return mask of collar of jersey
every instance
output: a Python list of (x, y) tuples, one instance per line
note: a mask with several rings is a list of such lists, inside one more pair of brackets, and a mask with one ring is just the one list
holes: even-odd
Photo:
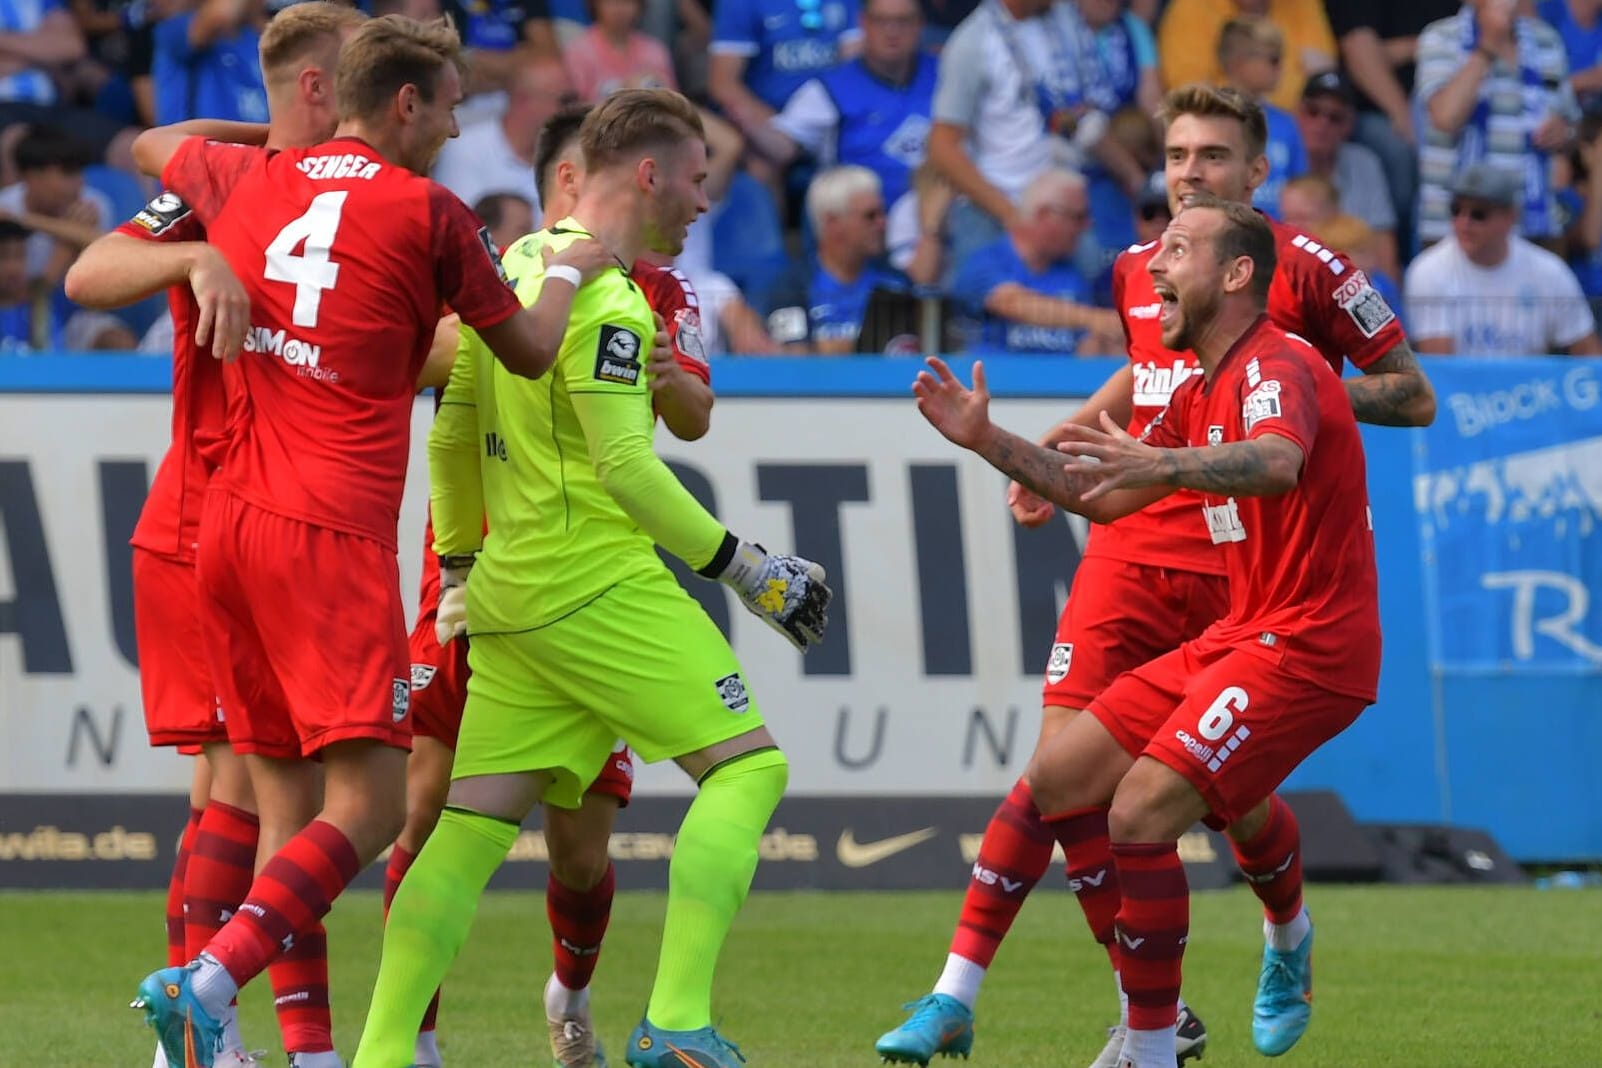
[[(548, 228), (548, 232), (554, 235), (572, 234), (595, 239), (595, 235), (591, 234), (572, 217), (567, 216)], [(614, 255), (614, 262), (625, 277), (630, 277), (631, 271), (630, 267)]]

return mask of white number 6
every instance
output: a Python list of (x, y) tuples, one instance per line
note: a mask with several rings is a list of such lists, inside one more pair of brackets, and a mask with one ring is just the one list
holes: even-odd
[[(290, 283), (297, 286), (292, 321), (296, 327), (317, 327), (322, 291), (335, 287), (340, 266), (330, 261), (330, 251), (340, 223), (343, 205), (349, 190), (323, 192), (316, 196), (305, 213), (284, 226), (266, 249), (264, 276), (267, 280)], [(303, 243), (303, 250), (298, 256), (294, 250)]]
[(1198, 721), (1198, 731), (1208, 741), (1215, 742), (1223, 738), (1233, 724), (1235, 715), (1244, 712), (1249, 704), (1249, 697), (1245, 690), (1237, 686), (1229, 686), (1222, 691)]

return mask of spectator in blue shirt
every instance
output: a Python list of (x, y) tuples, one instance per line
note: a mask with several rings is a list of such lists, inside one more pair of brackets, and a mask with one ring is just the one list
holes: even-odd
[(1278, 219), (1280, 193), (1286, 181), (1307, 171), (1306, 151), (1296, 119), (1287, 112), (1267, 102), (1267, 97), (1279, 84), (1283, 59), (1284, 35), (1273, 23), (1261, 18), (1239, 18), (1228, 21), (1220, 32), (1217, 48), (1218, 61), (1227, 85), (1243, 93), (1262, 107), (1267, 125), (1265, 152), (1269, 165), (1268, 177), (1253, 193), (1253, 205)]
[(807, 190), (806, 209), (818, 240), (815, 261), (793, 270), (775, 286), (761, 304), (770, 336), (787, 351), (837, 355), (855, 352), (869, 298), (875, 288), (906, 289), (906, 278), (880, 262), (885, 254), (886, 210), (879, 180), (875, 172), (856, 165), (842, 165), (818, 173)]
[(1542, 0), (1537, 7), (1537, 16), (1557, 30), (1563, 41), (1569, 64), (1570, 82), (1583, 109), (1589, 110), (1602, 102), (1602, 0)]
[(1074, 264), (1074, 253), (1090, 219), (1085, 180), (1079, 173), (1053, 168), (1036, 177), (1022, 193), (1017, 220), (1002, 238), (973, 252), (958, 265), (951, 290), (981, 318), (979, 349), (1029, 354), (1103, 354), (1121, 351), (1121, 324), (1115, 312), (1091, 306), (1091, 284)]
[(258, 57), (260, 32), (267, 18), (263, 0), (202, 0), (179, 6), (185, 8), (158, 22), (154, 32), (153, 76), (157, 125), (166, 125), (195, 118), (258, 122), (268, 122), (267, 102)]
[(801, 85), (839, 62), (843, 46), (854, 45), (858, 32), (857, 0), (719, 0), (716, 6), (708, 72), (709, 93), (728, 119), (745, 134), (764, 125)]
[(921, 50), (922, 17), (916, 0), (866, 0), (862, 9), (862, 56), (831, 68), (802, 85), (772, 120), (753, 132), (752, 142), (771, 160), (785, 166), (804, 150), (824, 165), (853, 164), (867, 167), (879, 175), (886, 203), (894, 204), (909, 188), (911, 174), (925, 158), (938, 65), (934, 57)]
[(505, 107), (505, 92), (510, 90), (520, 67), (535, 58), (560, 59), (550, 7), (546, 0), (444, 0), (437, 5), (457, 26), (468, 56), (467, 100), (458, 111), (458, 120), (464, 126), (479, 119), (499, 117)]

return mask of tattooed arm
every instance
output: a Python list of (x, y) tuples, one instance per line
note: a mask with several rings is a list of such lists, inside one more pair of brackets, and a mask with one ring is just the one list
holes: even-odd
[(1429, 426), (1436, 415), (1436, 396), (1407, 341), (1403, 340), (1366, 368), (1362, 377), (1345, 379), (1344, 383), (1357, 419), (1364, 423), (1389, 426)]
[(1082, 501), (1098, 502), (1115, 493), (1133, 491), (1148, 487), (1186, 488), (1209, 493), (1242, 496), (1275, 496), (1291, 490), (1298, 481), (1305, 457), (1302, 448), (1288, 437), (1268, 432), (1250, 440), (1206, 447), (1155, 447), (1132, 437), (1104, 417), (1102, 430), (1080, 427), (1068, 428), (1070, 440), (1059, 448), (1064, 454), (1096, 460), (1080, 477), (1096, 484), (1083, 492)]

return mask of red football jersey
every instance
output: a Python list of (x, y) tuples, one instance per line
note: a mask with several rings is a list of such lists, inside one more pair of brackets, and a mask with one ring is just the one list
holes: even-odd
[[(1386, 301), (1344, 254), (1327, 249), (1300, 230), (1269, 220), (1275, 234), (1278, 263), (1267, 300), (1267, 312), (1274, 324), (1307, 340), (1338, 374), (1347, 360), (1361, 369), (1368, 366), (1406, 339), (1398, 320)], [(1200, 369), (1192, 353), (1167, 351), (1161, 343), (1160, 307), (1147, 266), (1159, 247), (1154, 243), (1132, 247), (1120, 255), (1113, 266), (1113, 300), (1123, 322), (1134, 377), (1132, 417), (1128, 432), (1136, 434), (1168, 405), (1172, 391)], [(1179, 492), (1141, 512), (1104, 527), (1093, 526), (1085, 554), (1208, 573), (1222, 573), (1219, 558), (1195, 518), (1195, 499)]]
[(1210, 544), (1222, 548), (1230, 587), (1230, 612), (1196, 640), (1203, 647), (1226, 645), (1265, 658), (1290, 673), (1338, 693), (1373, 701), (1381, 663), (1377, 576), (1361, 436), (1345, 389), (1327, 362), (1302, 339), (1278, 328), (1264, 315), (1236, 342), (1208, 382), (1198, 373), (1177, 389), (1167, 410), (1145, 428), (1146, 442), (1163, 448), (1210, 447), (1275, 434), (1297, 443), (1305, 457), (1298, 485), (1283, 495), (1268, 497), (1224, 497), (1211, 492), (1190, 495)]
[[(169, 288), (168, 299), (174, 334), (173, 343), (171, 443), (157, 471), (130, 543), (141, 549), (187, 561), (193, 561), (202, 504), (211, 468), (202, 458), (201, 445), (218, 441), (224, 429), (225, 411), (222, 365), (208, 353), (197, 353), (193, 338), (199, 310), (188, 284)], [(134, 216), (116, 228), (118, 233), (153, 242), (205, 241), (205, 229), (180, 197), (164, 191)]]
[(184, 142), (162, 175), (167, 186), (190, 203), (252, 297), (252, 320), (243, 355), (225, 370), (228, 387), (227, 453), (214, 482), (260, 508), (319, 526), (372, 538), (393, 549), (408, 457), (414, 387), (445, 301), (472, 327), (493, 327), (522, 309), (506, 280), (488, 233), (453, 193), (388, 161), (359, 139), (341, 137), (317, 146), (273, 153), (193, 139)]
[(702, 342), (699, 299), (688, 278), (675, 268), (655, 265), (638, 259), (633, 266), (631, 277), (641, 289), (653, 311), (662, 316), (667, 328), (677, 362), (683, 369), (710, 385), (710, 369)]

